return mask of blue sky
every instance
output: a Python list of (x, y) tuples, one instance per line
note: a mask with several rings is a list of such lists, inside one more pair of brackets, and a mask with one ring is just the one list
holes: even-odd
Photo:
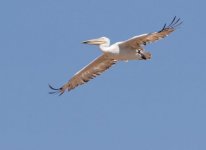
[[(9, 0), (0, 2), (0, 53), (0, 66), (1, 70), (0, 79), (0, 149), (7, 150), (54, 150), (59, 149), (70, 150), (117, 150), (133, 149), (150, 150), (206, 150), (206, 144), (206, 91), (206, 65), (205, 35), (206, 31), (205, 8), (206, 2), (202, 0), (193, 1), (179, 0), (168, 1), (162, 0), (147, 0), (143, 1), (133, 0), (122, 1), (72, 0), (37, 0), (33, 1), (23, 0)], [(97, 47), (80, 44), (84, 40), (105, 36), (109, 37), (112, 43), (128, 39), (133, 36), (159, 30), (165, 23), (169, 23), (175, 15), (181, 18), (184, 22), (180, 28), (170, 36), (145, 48), (154, 55), (150, 61), (142, 61), (120, 62), (102, 75), (82, 86), (61, 96), (49, 95), (48, 83), (56, 87), (61, 86), (71, 78), (73, 74), (101, 54)]]

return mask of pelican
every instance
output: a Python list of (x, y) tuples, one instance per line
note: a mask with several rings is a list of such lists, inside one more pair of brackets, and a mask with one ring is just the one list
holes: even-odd
[(164, 25), (162, 29), (157, 32), (154, 32), (135, 36), (130, 39), (110, 45), (110, 41), (108, 37), (103, 37), (95, 39), (87, 40), (82, 42), (83, 44), (98, 45), (101, 51), (102, 51), (102, 55), (97, 58), (90, 63), (75, 74), (74, 75), (68, 82), (61, 87), (59, 88), (53, 88), (50, 84), (49, 87), (55, 91), (49, 92), (50, 94), (59, 93), (59, 95), (62, 95), (65, 91), (69, 91), (80, 85), (81, 85), (87, 82), (95, 77), (99, 75), (106, 70), (119, 61), (138, 60), (147, 60), (151, 59), (151, 53), (147, 51), (144, 50), (144, 46), (149, 43), (159, 40), (167, 36), (175, 30), (182, 22), (179, 17), (177, 20), (176, 16), (175, 16), (169, 25), (165, 24)]

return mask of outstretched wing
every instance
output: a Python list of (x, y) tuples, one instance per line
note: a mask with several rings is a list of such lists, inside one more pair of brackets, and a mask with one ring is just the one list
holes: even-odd
[(176, 29), (176, 27), (180, 25), (181, 24), (183, 23), (181, 22), (179, 17), (177, 20), (176, 16), (175, 16), (171, 23), (167, 26), (166, 23), (160, 31), (147, 34), (143, 34), (138, 36), (136, 36), (130, 39), (119, 44), (120, 47), (126, 49), (131, 49), (138, 50), (136, 49), (142, 50), (143, 50), (143, 49), (142, 45), (146, 45), (147, 44), (161, 39), (167, 36)]
[(110, 58), (109, 58), (104, 54), (94, 60), (89, 64), (76, 73), (67, 83), (60, 88), (59, 89), (53, 88), (50, 84), (49, 86), (52, 90), (56, 90), (52, 92), (49, 94), (60, 93), (61, 96), (65, 91), (66, 90), (70, 91), (71, 90), (78, 86), (87, 82), (95, 77), (99, 75), (103, 72), (109, 68), (118, 61)]

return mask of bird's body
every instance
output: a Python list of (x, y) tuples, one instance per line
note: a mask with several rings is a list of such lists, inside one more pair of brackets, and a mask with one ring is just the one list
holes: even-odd
[(50, 92), (51, 94), (60, 92), (60, 95), (64, 93), (66, 89), (67, 90), (69, 91), (71, 90), (78, 86), (87, 82), (91, 79), (99, 75), (103, 72), (109, 68), (118, 61), (139, 60), (146, 60), (151, 59), (151, 53), (144, 50), (144, 46), (149, 43), (156, 41), (163, 38), (168, 35), (175, 30), (175, 28), (181, 24), (180, 19), (176, 19), (176, 16), (171, 23), (167, 26), (166, 27), (166, 23), (164, 26), (160, 31), (147, 34), (143, 34), (138, 36), (136, 36), (128, 40), (120, 42), (110, 45), (110, 41), (107, 37), (103, 37), (96, 39), (88, 40), (83, 42), (84, 44), (88, 44), (99, 45), (100, 50), (104, 53), (99, 57), (97, 58), (89, 64), (76, 73), (67, 83), (60, 88), (56, 89), (49, 85), (51, 89), (55, 90), (54, 92)]
[[(136, 50), (129, 49), (123, 48), (122, 49), (120, 45), (124, 42), (118, 42), (108, 47), (100, 47), (100, 48), (106, 56), (107, 54), (109, 58), (110, 57), (117, 60), (121, 61), (122, 60), (124, 61), (127, 60), (125, 61), (130, 60), (138, 60), (142, 59), (138, 49)], [(107, 37), (102, 37), (105, 38)]]

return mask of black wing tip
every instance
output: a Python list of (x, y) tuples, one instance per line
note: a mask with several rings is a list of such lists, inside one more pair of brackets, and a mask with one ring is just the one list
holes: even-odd
[(175, 16), (172, 21), (168, 27), (173, 28), (175, 28), (183, 23), (183, 21), (179, 21), (182, 19), (180, 18), (178, 18)]
[(181, 18), (177, 18), (177, 16), (175, 16), (169, 25), (165, 24), (164, 24), (163, 28), (158, 32), (161, 32), (165, 30), (170, 29), (174, 30), (184, 22), (180, 20), (182, 19)]
[(59, 88), (55, 88), (49, 84), (48, 83), (49, 88), (53, 90), (59, 90)]
[(55, 88), (50, 85), (51, 84), (48, 84), (49, 88), (53, 90), (52, 92), (49, 92), (49, 94), (59, 94), (60, 97), (64, 92), (62, 87), (60, 88)]

